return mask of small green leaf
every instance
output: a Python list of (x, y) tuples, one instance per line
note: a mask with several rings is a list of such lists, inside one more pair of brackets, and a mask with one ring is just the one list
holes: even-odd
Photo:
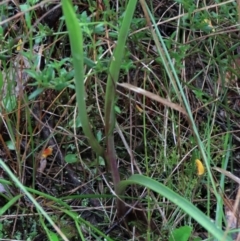
[(76, 154), (67, 154), (65, 157), (65, 161), (68, 163), (75, 163), (79, 160), (78, 159)]
[(28, 98), (30, 100), (34, 99), (44, 91), (44, 88), (38, 88), (30, 94)]
[(79, 115), (78, 115), (75, 121), (73, 120), (71, 120), (69, 124), (71, 127), (72, 128), (77, 128), (82, 127), (82, 125)]
[(49, 230), (49, 235), (48, 236), (50, 240), (51, 241), (59, 241), (59, 239), (57, 235), (57, 234)]
[(105, 166), (105, 160), (100, 156), (98, 159), (98, 164), (101, 166)]
[(178, 228), (172, 231), (171, 236), (170, 235), (169, 241), (188, 241), (190, 237), (192, 231), (192, 227), (187, 226), (183, 226), (183, 227)]
[(25, 18), (28, 28), (32, 27), (31, 26), (31, 17), (28, 10), (29, 9), (29, 5), (27, 4), (24, 4), (20, 5), (20, 8), (22, 12), (25, 12)]
[(3, 100), (2, 102), (4, 107), (7, 112), (11, 112), (14, 111), (17, 105), (17, 100), (15, 95), (7, 95)]
[(121, 112), (120, 108), (116, 105), (114, 107), (115, 112), (119, 114), (121, 114)]
[(10, 140), (5, 142), (7, 143), (6, 144), (9, 150), (15, 150), (15, 146), (13, 142)]
[(102, 133), (103, 132), (99, 131), (97, 133), (97, 139), (99, 143), (102, 139)]

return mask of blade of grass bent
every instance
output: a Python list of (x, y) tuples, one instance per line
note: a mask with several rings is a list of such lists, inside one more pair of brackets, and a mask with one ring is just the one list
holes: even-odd
[[(29, 193), (38, 195), (39, 196), (43, 197), (54, 202), (58, 204), (63, 208), (71, 210), (69, 209), (71, 209), (69, 205), (62, 200), (66, 199), (72, 199), (76, 198), (75, 196), (71, 197), (72, 196), (66, 197), (58, 198), (50, 195), (46, 193), (41, 192), (32, 188), (31, 188), (24, 186), (24, 187)], [(13, 184), (13, 183), (7, 180), (0, 178), (0, 183), (3, 184), (8, 188), (8, 186), (12, 186)], [(95, 196), (93, 195), (89, 197), (88, 195), (85, 195), (84, 198), (95, 198)], [(111, 197), (113, 196), (109, 195), (107, 195)], [(100, 194), (99, 196), (101, 196)]]
[(201, 225), (218, 240), (231, 241), (232, 239), (228, 237), (227, 236), (224, 240), (223, 238), (224, 236), (224, 232), (218, 228), (217, 227), (210, 219), (190, 202), (164, 185), (148, 177), (142, 175), (137, 174), (133, 175), (126, 181), (121, 181), (118, 187), (118, 191), (120, 194), (123, 193), (127, 186), (134, 184), (142, 185), (142, 186), (146, 187), (167, 198), (172, 202), (176, 204), (177, 206), (181, 208), (190, 216), (194, 219)]
[(82, 31), (70, 0), (62, 0), (62, 7), (68, 31), (70, 41), (72, 57), (73, 57), (73, 61), (76, 89), (77, 102), (79, 113), (79, 117), (81, 121), (84, 134), (88, 139), (89, 143), (94, 151), (100, 156), (104, 157), (104, 149), (102, 148), (93, 134), (91, 129), (86, 107), (85, 99), (84, 76), (84, 61), (83, 44), (83, 40)]

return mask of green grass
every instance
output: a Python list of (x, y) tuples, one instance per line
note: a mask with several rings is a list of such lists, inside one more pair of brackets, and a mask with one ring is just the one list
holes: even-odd
[[(62, 0), (59, 6), (45, 2), (39, 9), (39, 1), (25, 0), (17, 5), (11, 2), (0, 4), (0, 71), (0, 129), (0, 161), (1, 171), (0, 202), (1, 206), (0, 239), (31, 240), (35, 238), (43, 240), (142, 240), (223, 240), (235, 240), (233, 226), (228, 227), (227, 219), (234, 211), (234, 201), (239, 202), (235, 183), (213, 166), (234, 172), (238, 169), (239, 69), (234, 62), (239, 51), (238, 30), (238, 7), (234, 0), (204, 6), (202, 2), (194, 3), (188, 0), (163, 2), (159, 1), (102, 1), (102, 5), (97, 5), (95, 1), (78, 1)], [(49, 146), (53, 147), (52, 155), (47, 156), (47, 165), (40, 174), (39, 169), (43, 151)], [(195, 159), (201, 160), (205, 168), (205, 174), (198, 177)], [(225, 214), (225, 208), (232, 208), (232, 213)], [(51, 18), (43, 18), (46, 13), (50, 14)]]

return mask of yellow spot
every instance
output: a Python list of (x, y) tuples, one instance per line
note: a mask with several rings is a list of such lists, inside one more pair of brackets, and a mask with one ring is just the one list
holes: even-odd
[(205, 170), (205, 169), (202, 163), (199, 159), (196, 159), (195, 161), (197, 168), (197, 174), (200, 176), (204, 174)]
[(22, 50), (22, 43), (23, 43), (21, 39), (18, 41), (18, 44), (16, 50), (18, 51)]
[(203, 22), (209, 25), (207, 26), (210, 27), (213, 33), (214, 31), (215, 33), (215, 30), (212, 24), (211, 20), (207, 19), (204, 19)]
[(53, 149), (50, 145), (49, 147), (45, 149), (42, 153), (42, 158), (45, 158), (51, 155), (52, 155)]

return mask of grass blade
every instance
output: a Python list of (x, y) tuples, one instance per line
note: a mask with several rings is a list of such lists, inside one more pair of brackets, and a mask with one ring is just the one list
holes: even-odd
[(0, 212), (0, 216), (1, 216), (15, 203), (18, 199), (22, 197), (22, 194), (21, 194), (19, 195), (18, 195), (13, 198), (6, 204), (2, 207), (1, 206)]
[(121, 181), (119, 185), (119, 193), (121, 193), (125, 190), (127, 186), (134, 184), (142, 185), (142, 186), (146, 187), (167, 198), (172, 202), (176, 204), (177, 206), (181, 208), (190, 216), (194, 219), (201, 225), (218, 240), (231, 241), (231, 238), (228, 237), (224, 238), (224, 232), (216, 227), (216, 225), (205, 215), (197, 208), (190, 202), (164, 185), (148, 177), (142, 175), (136, 174), (137, 175), (132, 175), (129, 179), (125, 181)]
[(62, 0), (62, 6), (63, 10), (69, 35), (72, 56), (73, 58), (73, 63), (75, 74), (76, 93), (77, 99), (77, 103), (79, 111), (79, 117), (81, 121), (83, 130), (93, 150), (100, 156), (104, 157), (104, 151), (93, 134), (91, 129), (86, 107), (85, 99), (84, 78), (84, 61), (83, 44), (83, 40), (82, 31), (79, 25), (79, 23), (70, 0)]
[[(113, 57), (110, 66), (109, 73), (107, 81), (106, 93), (105, 98), (105, 130), (107, 147), (106, 158), (108, 166), (111, 172), (114, 185), (115, 191), (120, 180), (119, 171), (117, 167), (117, 160), (115, 150), (113, 131), (115, 127), (115, 114), (114, 107), (116, 96), (116, 84), (118, 81), (120, 71), (124, 54), (125, 46), (131, 22), (136, 6), (137, 0), (129, 1), (126, 9), (124, 18), (120, 29), (116, 47), (113, 53)], [(118, 216), (122, 216), (124, 213), (125, 205), (118, 198), (117, 203)]]
[(64, 234), (61, 231), (58, 227), (53, 221), (51, 218), (40, 205), (27, 190), (24, 186), (12, 172), (9, 168), (0, 157), (0, 165), (3, 169), (9, 176), (13, 181), (17, 187), (24, 192), (24, 193), (30, 200), (38, 210), (48, 221), (60, 236), (61, 236), (64, 241), (68, 241), (68, 240)]

